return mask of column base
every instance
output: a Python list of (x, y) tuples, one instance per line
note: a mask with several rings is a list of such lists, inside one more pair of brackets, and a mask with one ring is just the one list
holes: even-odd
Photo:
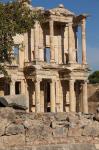
[(55, 63), (55, 60), (50, 60), (50, 63)]
[(69, 60), (68, 64), (74, 64), (76, 62), (70, 61)]

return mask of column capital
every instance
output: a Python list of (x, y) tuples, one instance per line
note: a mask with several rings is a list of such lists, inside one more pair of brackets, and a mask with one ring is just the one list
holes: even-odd
[(83, 18), (81, 21), (81, 25), (85, 24), (86, 22), (86, 18)]
[(50, 83), (53, 83), (57, 81), (56, 79), (52, 79)]
[(75, 82), (77, 80), (73, 79), (68, 80), (71, 82)]
[(73, 22), (69, 22), (68, 25), (68, 26), (72, 26), (73, 24)]
[(39, 21), (37, 19), (34, 24), (34, 28), (36, 28), (36, 24), (37, 26), (39, 23)]
[(50, 19), (49, 21), (50, 25), (54, 23), (54, 20)]
[(35, 78), (37, 79), (32, 79), (32, 81), (36, 83), (39, 82), (39, 84), (42, 80), (42, 78)]
[(16, 80), (14, 79), (12, 79), (11, 82), (11, 84), (14, 84)]
[(83, 80), (83, 83), (88, 83), (88, 80)]

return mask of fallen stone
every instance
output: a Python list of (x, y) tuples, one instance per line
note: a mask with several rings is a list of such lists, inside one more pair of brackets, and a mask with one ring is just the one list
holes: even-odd
[(15, 103), (11, 103), (7, 106), (10, 107), (11, 107), (15, 109), (23, 110), (27, 110), (27, 107), (25, 106), (20, 105)]
[(0, 97), (0, 106), (3, 107), (7, 107), (8, 105), (8, 103), (4, 97)]

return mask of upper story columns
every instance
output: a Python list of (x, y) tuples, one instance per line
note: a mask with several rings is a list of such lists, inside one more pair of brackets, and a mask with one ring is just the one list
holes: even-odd
[(72, 29), (73, 31), (72, 27), (72, 23), (71, 21), (68, 25), (68, 51), (69, 59), (69, 63), (73, 63), (73, 55), (72, 50), (73, 52), (72, 45), (72, 41), (73, 43), (72, 38)]
[(86, 60), (86, 18), (83, 18), (81, 21), (81, 30), (82, 44), (82, 64), (86, 64), (87, 63)]
[(39, 45), (39, 29), (38, 31), (39, 27), (39, 23), (40, 22), (36, 21), (34, 27), (34, 60), (37, 60), (39, 55), (38, 51)]
[(55, 62), (55, 56), (54, 43), (54, 21), (52, 20), (49, 21), (50, 35), (50, 51), (51, 49), (50, 56), (50, 60), (51, 62)]

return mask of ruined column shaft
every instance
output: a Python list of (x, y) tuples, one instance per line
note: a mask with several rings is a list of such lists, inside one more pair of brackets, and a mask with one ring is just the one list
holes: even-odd
[(88, 104), (87, 91), (87, 81), (83, 81), (85, 82), (82, 84), (82, 91), (83, 89), (82, 94), (82, 101), (83, 105), (82, 108), (83, 106), (83, 111), (84, 113), (88, 113)]
[(53, 20), (50, 20), (49, 24), (50, 30), (50, 52), (51, 50), (50, 54), (50, 58), (51, 60), (49, 61), (54, 62), (55, 61), (55, 57), (54, 46), (54, 24)]
[(36, 113), (40, 112), (40, 80), (37, 80), (35, 83), (35, 111)]
[(50, 93), (51, 105), (51, 112), (55, 112), (55, 81), (52, 81), (50, 84)]
[(82, 41), (82, 64), (86, 64), (86, 22), (85, 18), (83, 18), (81, 23), (81, 27), (82, 33), (81, 31)]
[(69, 83), (69, 93), (70, 107), (70, 111), (72, 112), (76, 112), (76, 101), (75, 97), (74, 84), (74, 80), (70, 80)]

